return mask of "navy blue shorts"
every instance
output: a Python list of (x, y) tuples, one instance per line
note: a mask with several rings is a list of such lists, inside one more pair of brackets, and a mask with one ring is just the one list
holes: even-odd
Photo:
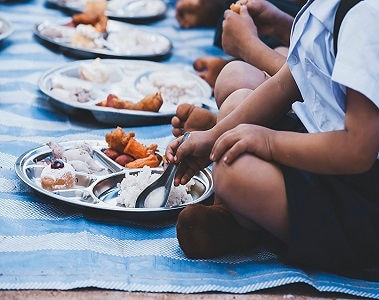
[[(346, 175), (320, 175), (284, 166), (281, 166), (285, 181), (288, 204), (290, 224), (290, 239), (286, 253), (286, 257), (290, 263), (324, 270), (355, 274), (375, 274), (379, 277), (379, 161), (377, 160), (373, 167), (367, 172), (362, 174)], [(296, 120), (296, 116), (292, 115), (291, 118), (287, 118), (275, 127), (287, 130), (304, 132), (305, 130), (302, 124)]]

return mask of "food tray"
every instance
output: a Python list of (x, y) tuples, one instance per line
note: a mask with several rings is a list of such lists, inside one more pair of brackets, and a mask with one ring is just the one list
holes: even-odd
[[(13, 26), (9, 21), (1, 17), (0, 18), (0, 43), (11, 35), (13, 32), (14, 31)], [(0, 2), (1, 4), (1, 0)]]
[(66, 18), (59, 21), (55, 21), (47, 20), (35, 25), (33, 31), (35, 36), (46, 45), (52, 47), (57, 48), (64, 54), (82, 59), (99, 57), (104, 58), (143, 59), (157, 61), (168, 57), (172, 49), (172, 43), (168, 38), (146, 26), (129, 24), (114, 20), (108, 20), (107, 25), (106, 34), (96, 39), (96, 48), (77, 47), (72, 44), (73, 37), (76, 31), (76, 27), (68, 26), (72, 18)]
[[(75, 116), (81, 111), (89, 112), (99, 122), (117, 126), (135, 126), (168, 123), (175, 113), (178, 104), (186, 102), (195, 104), (208, 109), (215, 107), (215, 101), (211, 99), (212, 91), (210, 87), (205, 81), (195, 74), (178, 67), (156, 62), (141, 60), (100, 59), (95, 60), (83, 60), (67, 63), (47, 71), (41, 76), (38, 84), (41, 91), (48, 96), (54, 105), (67, 114)], [(105, 99), (109, 93), (117, 95), (123, 99), (137, 100), (161, 90), (164, 103), (159, 112), (140, 111), (98, 106), (95, 104)], [(83, 65), (91, 65), (98, 62), (105, 70), (109, 70), (109, 79), (101, 83), (84, 80), (80, 77), (80, 70)], [(70, 96), (73, 91), (78, 89), (90, 91), (92, 99), (80, 102)], [(183, 86), (181, 94), (175, 88)], [(165, 81), (168, 77), (167, 86)]]
[[(117, 216), (122, 217), (124, 221), (162, 221), (177, 215), (177, 213), (187, 205), (191, 203), (201, 203), (208, 199), (213, 193), (213, 183), (211, 173), (208, 168), (204, 169), (194, 177), (195, 185), (191, 187), (191, 194), (194, 200), (180, 206), (160, 208), (129, 208), (117, 203), (116, 199), (119, 188), (119, 184), (125, 176), (125, 173), (138, 173), (142, 169), (127, 169), (118, 164), (104, 154), (101, 150), (108, 146), (104, 141), (91, 140), (85, 141), (71, 141), (58, 143), (65, 149), (71, 149), (84, 142), (91, 146), (93, 150), (92, 158), (105, 169), (100, 172), (92, 174), (80, 172), (76, 172), (77, 178), (76, 185), (71, 189), (51, 191), (42, 188), (40, 182), (40, 175), (43, 168), (47, 165), (42, 163), (52, 157), (52, 153), (51, 148), (46, 145), (27, 151), (18, 158), (15, 164), (15, 170), (19, 178), (35, 191), (48, 197), (55, 200), (59, 204), (67, 204), (72, 205), (80, 209), (88, 209), (97, 213)], [(163, 167), (152, 168), (152, 173), (159, 173), (163, 172)]]
[[(109, 18), (126, 22), (135, 23), (150, 23), (164, 18), (168, 8), (166, 2), (159, 0), (109, 0), (107, 10), (104, 14)], [(65, 11), (70, 14), (83, 12), (85, 7), (86, 0), (47, 0), (47, 5)]]

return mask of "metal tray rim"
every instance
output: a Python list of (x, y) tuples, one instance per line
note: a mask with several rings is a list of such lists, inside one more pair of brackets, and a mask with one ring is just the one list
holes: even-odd
[[(202, 197), (183, 205), (169, 208), (131, 208), (119, 206), (113, 206), (103, 202), (98, 203), (82, 202), (55, 194), (38, 186), (25, 174), (24, 169), (31, 160), (37, 156), (50, 153), (51, 151), (47, 145), (43, 145), (26, 151), (17, 158), (14, 168), (17, 175), (23, 182), (36, 192), (44, 195), (52, 199), (58, 200), (63, 203), (70, 204), (82, 208), (91, 208), (97, 211), (116, 212), (124, 214), (128, 216), (146, 214), (148, 219), (150, 219), (149, 214), (158, 214), (162, 217), (169, 213), (183, 209), (186, 205), (190, 204), (199, 203), (204, 201), (213, 194), (213, 183), (210, 169), (206, 168), (201, 171), (205, 177), (209, 179), (209, 186)], [(99, 181), (104, 180), (113, 176), (118, 176), (130, 172), (137, 171), (138, 169), (123, 170), (106, 175), (98, 175), (93, 183), (88, 188), (88, 190), (91, 194), (91, 190)], [(103, 145), (106, 146), (106, 142), (99, 140), (85, 140), (88, 144), (100, 147)], [(74, 145), (82, 141), (75, 140), (74, 141), (60, 142), (62, 146)]]

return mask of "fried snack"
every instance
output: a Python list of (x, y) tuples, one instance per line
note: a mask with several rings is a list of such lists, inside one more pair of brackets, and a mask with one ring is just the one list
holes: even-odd
[(145, 166), (148, 166), (152, 168), (156, 167), (159, 165), (159, 161), (156, 155), (154, 154), (150, 154), (150, 155), (144, 158), (140, 158), (126, 164), (125, 167), (130, 168), (141, 168)]
[(158, 112), (163, 103), (163, 100), (160, 92), (157, 92), (157, 93), (150, 95), (147, 96), (135, 104), (134, 110), (135, 109), (136, 110), (149, 111)]
[(125, 133), (125, 132), (121, 127), (117, 127), (115, 130), (105, 135), (105, 139), (108, 145), (108, 147), (120, 153), (122, 153), (130, 138), (134, 138), (135, 134), (134, 132)]
[(147, 147), (147, 153), (148, 155), (153, 154), (154, 154), (158, 147), (158, 145), (156, 144), (151, 144), (151, 145)]
[(121, 165), (130, 168), (140, 168), (144, 166), (157, 167), (160, 163), (159, 159), (155, 152), (159, 146), (157, 144), (153, 144), (146, 146), (139, 142), (134, 138), (135, 134), (134, 132), (125, 133), (125, 132), (121, 127), (117, 127), (116, 129), (106, 134), (105, 138), (109, 148), (102, 150), (104, 154)]
[(123, 153), (130, 155), (136, 159), (147, 157), (147, 147), (142, 144), (139, 142), (134, 138), (130, 138), (128, 142), (123, 151)]
[(98, 1), (87, 1), (85, 9), (83, 13), (77, 13), (72, 16), (72, 21), (76, 27), (78, 24), (92, 25), (98, 32), (105, 33), (106, 29), (108, 18), (105, 14), (106, 9), (107, 5), (106, 1), (102, 1), (96, 0)]
[(163, 103), (163, 100), (160, 92), (147, 96), (138, 102), (137, 103), (127, 100), (122, 100), (117, 96), (113, 94), (108, 94), (107, 99), (96, 104), (96, 105), (106, 107), (110, 107), (120, 109), (139, 110), (143, 111), (147, 111), (158, 112)]
[(129, 140), (123, 151), (124, 154), (127, 154), (131, 156), (136, 159), (143, 158), (155, 153), (155, 149), (156, 150), (158, 145), (157, 144), (153, 144), (148, 147), (147, 147), (139, 142), (133, 137), (129, 139)]
[(240, 13), (241, 5), (236, 3), (232, 3), (230, 6), (230, 9), (236, 13), (240, 14), (238, 13)]

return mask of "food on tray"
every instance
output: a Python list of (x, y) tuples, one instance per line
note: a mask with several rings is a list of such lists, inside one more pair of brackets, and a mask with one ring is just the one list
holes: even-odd
[(103, 33), (106, 31), (106, 27), (108, 19), (105, 13), (107, 6), (107, 2), (103, 0), (92, 0), (86, 2), (85, 9), (83, 13), (77, 13), (72, 16), (72, 21), (75, 26), (82, 24), (91, 25), (99, 32)]
[(36, 34), (44, 40), (63, 46), (70, 48), (74, 47), (85, 50), (91, 56), (99, 50), (103, 50), (97, 55), (107, 55), (119, 57), (139, 57), (155, 55), (163, 55), (167, 54), (171, 51), (172, 45), (169, 39), (159, 33), (141, 28), (140, 26), (128, 24), (117, 21), (108, 21), (100, 26), (91, 24), (75, 23), (72, 18), (67, 22), (54, 22), (46, 21), (38, 25), (36, 29)]
[(104, 42), (102, 38), (102, 34), (98, 31), (91, 25), (86, 25), (80, 24), (76, 26), (76, 29), (74, 34), (73, 34), (71, 42), (71, 45), (78, 48), (89, 49), (95, 49), (102, 48), (104, 43)]
[(236, 3), (232, 3), (230, 6), (230, 9), (236, 13), (240, 13), (241, 5)]
[(115, 71), (108, 65), (102, 64), (100, 58), (96, 58), (95, 60), (88, 64), (89, 63), (84, 63), (80, 65), (79, 70), (80, 78), (85, 80), (88, 81), (98, 83), (105, 83), (111, 79), (112, 73)]
[(98, 93), (95, 89), (91, 88), (91, 83), (79, 80), (76, 78), (69, 77), (59, 74), (51, 77), (51, 83), (50, 88), (52, 92), (53, 90), (56, 97), (69, 100), (75, 102), (84, 103), (94, 101), (99, 97)]
[(107, 5), (106, 1), (102, 0), (90, 0), (92, 1), (87, 1), (84, 13), (73, 14), (71, 24), (76, 30), (72, 37), (71, 44), (76, 47), (87, 49), (94, 49), (103, 47), (103, 35), (106, 31), (107, 26), (108, 18), (105, 14), (106, 9)]
[(86, 143), (80, 143), (74, 148), (69, 149), (65, 149), (59, 144), (55, 142), (50, 142), (46, 144), (52, 149), (52, 154), (55, 159), (60, 159), (70, 164), (77, 172), (81, 172), (89, 174), (97, 173), (105, 171), (105, 167), (101, 165), (95, 160), (93, 158), (91, 154), (93, 151), (90, 145)]
[(171, 70), (167, 70), (163, 71), (157, 71), (151, 72), (140, 78), (136, 85), (138, 91), (145, 95), (151, 94), (157, 92), (161, 92), (165, 107), (166, 106), (173, 105), (177, 105), (188, 101), (194, 98), (199, 97), (199, 88), (197, 84), (198, 82), (191, 77), (186, 73), (181, 71)]
[[(126, 173), (125, 178), (121, 181), (120, 186), (120, 190), (117, 199), (117, 203), (125, 206), (134, 208), (138, 196), (148, 185), (156, 180), (161, 175), (152, 172), (151, 168), (145, 166), (136, 174), (132, 174)], [(192, 178), (186, 185), (172, 186), (169, 196), (167, 204), (168, 207), (171, 207), (181, 205), (194, 200), (190, 193), (191, 187), (196, 183)], [(148, 208), (156, 208), (157, 206), (154, 202), (154, 197), (152, 196), (147, 199), (148, 201), (144, 204)]]
[(125, 167), (130, 168), (142, 168), (143, 166), (156, 167), (159, 165), (160, 161), (155, 153), (157, 149), (158, 145), (156, 144), (151, 144), (150, 146), (146, 146), (141, 143), (135, 139), (135, 133), (133, 132), (126, 133), (121, 127), (117, 127), (116, 129), (110, 132), (105, 135), (105, 139), (108, 145), (108, 148), (103, 150), (103, 153), (118, 163)]
[(120, 109), (138, 110), (143, 111), (147, 111), (158, 112), (161, 107), (163, 103), (163, 99), (162, 98), (161, 93), (157, 92), (157, 93), (147, 96), (137, 102), (126, 100), (122, 100), (117, 96), (113, 94), (108, 94), (107, 99), (96, 104), (96, 105), (106, 107), (110, 107)]
[(156, 167), (159, 165), (159, 161), (156, 155), (154, 154), (150, 154), (146, 157), (140, 158), (132, 161), (128, 163), (127, 162), (125, 166), (128, 168), (141, 168), (145, 166)]
[(74, 187), (76, 175), (75, 174), (75, 169), (68, 163), (61, 160), (57, 159), (43, 169), (41, 173), (41, 184), (42, 188), (49, 190), (55, 190), (68, 189)]

